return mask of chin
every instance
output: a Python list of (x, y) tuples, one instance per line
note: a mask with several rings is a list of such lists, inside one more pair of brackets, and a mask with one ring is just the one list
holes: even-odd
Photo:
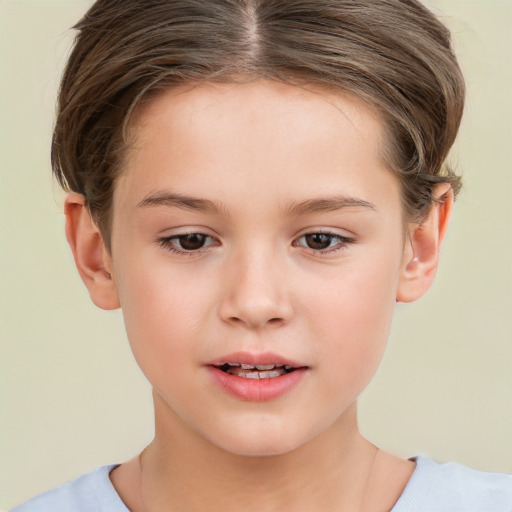
[(255, 425), (233, 428), (233, 424), (230, 428), (221, 429), (223, 434), (215, 439), (209, 438), (209, 440), (215, 444), (221, 449), (234, 455), (252, 457), (266, 457), (284, 455), (293, 451), (305, 444), (310, 440), (304, 433), (298, 432), (296, 428), (290, 428), (284, 425), (267, 425), (258, 427)]
[(234, 455), (245, 457), (268, 457), (284, 455), (291, 452), (299, 446), (289, 443), (269, 442), (269, 440), (253, 440), (250, 442), (230, 443), (219, 447)]

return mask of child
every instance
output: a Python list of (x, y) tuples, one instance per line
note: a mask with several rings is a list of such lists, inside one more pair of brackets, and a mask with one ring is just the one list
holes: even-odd
[(511, 511), (512, 491), (510, 476), (478, 472), (453, 464), (439, 466), (425, 456), (404, 460), (382, 451), (361, 436), (357, 426), (356, 400), (375, 372), (386, 343), (395, 302), (413, 302), (425, 293), (433, 279), (460, 178), (443, 164), (457, 132), (463, 107), (464, 84), (444, 27), (417, 1), (239, 0), (185, 1), (99, 0), (77, 26), (79, 33), (62, 82), (51, 160), (58, 180), (70, 191), (65, 202), (66, 232), (78, 269), (94, 303), (104, 309), (122, 308), (133, 355), (152, 385), (155, 410), (155, 439), (139, 456), (121, 465), (104, 467), (20, 506), (16, 511), (192, 511), (203, 510), (376, 511)]

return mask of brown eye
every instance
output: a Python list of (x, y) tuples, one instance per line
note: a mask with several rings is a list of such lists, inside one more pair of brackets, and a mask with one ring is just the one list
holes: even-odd
[(195, 253), (200, 253), (202, 249), (205, 249), (210, 246), (219, 245), (211, 236), (201, 233), (188, 233), (190, 234), (175, 235), (163, 238), (159, 240), (159, 245), (170, 252), (181, 255), (191, 255)]
[(319, 255), (327, 256), (337, 252), (338, 251), (346, 248), (356, 241), (352, 238), (333, 233), (323, 232), (311, 232), (313, 233), (304, 234), (295, 241), (293, 245), (303, 247), (314, 251)]
[(315, 233), (309, 234), (304, 236), (307, 246), (312, 249), (319, 250), (323, 250), (329, 248), (332, 242), (338, 238), (332, 235), (327, 234), (323, 233)]
[(203, 247), (206, 241), (207, 237), (206, 235), (198, 233), (191, 233), (193, 234), (182, 235), (177, 237), (177, 240), (181, 249), (188, 251), (192, 251), (200, 249)]

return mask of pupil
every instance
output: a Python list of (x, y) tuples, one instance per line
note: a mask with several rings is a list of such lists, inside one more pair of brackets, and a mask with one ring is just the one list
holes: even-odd
[(206, 235), (196, 233), (185, 235), (179, 237), (179, 241), (182, 248), (186, 250), (196, 250), (201, 248), (205, 244)]
[(306, 235), (306, 240), (307, 244), (310, 248), (317, 249), (324, 249), (328, 248), (331, 242), (331, 236), (326, 234), (317, 233), (315, 234)]

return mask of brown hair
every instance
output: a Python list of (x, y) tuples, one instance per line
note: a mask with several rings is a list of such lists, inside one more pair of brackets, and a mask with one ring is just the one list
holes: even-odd
[(313, 84), (355, 95), (378, 110), (387, 128), (389, 164), (398, 174), (402, 184), (404, 208), (409, 218), (420, 220), (433, 202), (433, 188), (436, 183), (449, 182), (456, 194), (460, 187), (460, 178), (443, 165), (458, 130), (464, 103), (464, 82), (450, 43), (450, 32), (417, 0), (97, 0), (75, 27), (79, 31), (62, 80), (58, 103), (58, 114), (52, 143), (52, 164), (55, 175), (62, 186), (82, 194), (109, 247), (111, 208), (114, 180), (122, 171), (122, 156), (127, 144), (126, 131), (131, 115), (140, 102), (175, 84), (208, 81), (226, 82), (262, 78), (297, 84)]

